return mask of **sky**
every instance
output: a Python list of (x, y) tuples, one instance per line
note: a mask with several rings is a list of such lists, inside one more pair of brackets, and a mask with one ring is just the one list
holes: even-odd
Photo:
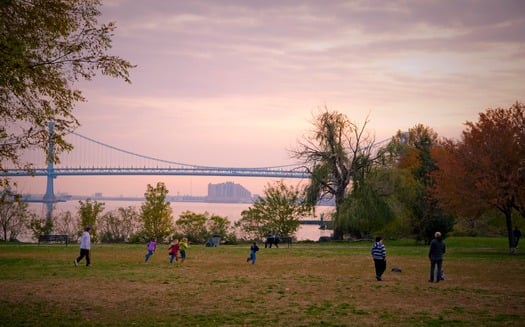
[[(131, 72), (132, 84), (102, 76), (78, 85), (88, 101), (77, 106), (74, 113), (82, 125), (76, 132), (122, 149), (167, 160), (191, 164), (227, 167), (260, 167), (282, 165), (297, 162), (290, 155), (298, 142), (311, 132), (313, 118), (323, 109), (344, 113), (360, 127), (366, 122), (366, 130), (379, 141), (419, 124), (429, 126), (442, 137), (459, 139), (466, 121), (477, 121), (478, 114), (489, 108), (509, 107), (517, 101), (525, 102), (525, 2), (520, 0), (390, 1), (321, 1), (269, 0), (265, 1), (221, 0), (163, 1), (110, 0), (103, 1), (101, 22), (116, 22), (111, 53), (126, 59), (137, 66)], [(142, 195), (148, 183), (165, 181), (171, 194), (205, 195), (208, 183), (232, 181), (244, 185), (253, 193), (260, 193), (269, 180), (210, 178), (113, 177), (97, 178), (57, 177), (54, 191), (75, 194), (99, 192), (110, 195)], [(45, 181), (32, 181), (24, 184), (24, 190), (43, 193)]]

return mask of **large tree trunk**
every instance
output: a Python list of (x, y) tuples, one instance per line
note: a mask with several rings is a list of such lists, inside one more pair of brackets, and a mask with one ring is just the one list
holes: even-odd
[[(340, 217), (339, 218), (340, 213), (340, 209), (344, 202), (345, 198), (344, 196), (346, 192), (344, 191), (347, 189), (340, 190), (342, 189), (338, 189), (335, 195), (336, 213), (336, 220), (339, 221)], [(333, 239), (336, 240), (341, 240), (343, 239), (344, 231), (342, 227), (338, 224), (337, 223), (334, 227), (334, 232)]]
[(516, 247), (513, 234), (512, 223), (512, 210), (510, 207), (506, 207), (501, 211), (504, 213), (505, 217), (506, 224), (508, 236), (509, 249), (511, 255), (516, 253)]

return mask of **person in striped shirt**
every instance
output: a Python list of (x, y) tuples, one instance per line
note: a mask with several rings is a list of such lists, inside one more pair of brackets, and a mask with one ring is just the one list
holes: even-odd
[(380, 281), (382, 280), (382, 276), (386, 269), (386, 249), (380, 236), (376, 237), (371, 250), (371, 254), (373, 258), (375, 267), (376, 277), (377, 280)]

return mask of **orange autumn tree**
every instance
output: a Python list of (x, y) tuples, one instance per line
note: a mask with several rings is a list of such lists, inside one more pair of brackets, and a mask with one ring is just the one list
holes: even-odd
[[(437, 182), (433, 187), (432, 192), (440, 201), (441, 206), (455, 215), (458, 219), (468, 223), (469, 226), (474, 229), (478, 220), (480, 220), (483, 214), (492, 208), (489, 204), (483, 201), (480, 193), (472, 192), (474, 186), (471, 183), (471, 177), (466, 166), (461, 164), (459, 156), (455, 155), (455, 151), (458, 151), (457, 146), (458, 142), (451, 140), (443, 140), (439, 145), (434, 148), (431, 154), (440, 170), (433, 173)], [(465, 202), (464, 197), (471, 197), (471, 201)]]
[(439, 168), (434, 174), (436, 183), (433, 189), (434, 195), (441, 200), (441, 204), (461, 217), (479, 217), (483, 212), (493, 209), (499, 210), (505, 217), (510, 252), (515, 253), (515, 246), (512, 234), (512, 221), (513, 213), (519, 212), (525, 218), (525, 106), (518, 102), (507, 109), (499, 108), (487, 110), (479, 115), (479, 122), (467, 122), (460, 141), (448, 140), (441, 144), (440, 150), (433, 153), (434, 157)]

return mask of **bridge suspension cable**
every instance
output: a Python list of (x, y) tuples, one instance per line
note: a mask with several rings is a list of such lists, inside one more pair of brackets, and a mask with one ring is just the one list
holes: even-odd
[[(49, 176), (53, 178), (57, 176), (120, 175), (161, 175), (184, 176), (231, 176), (254, 177), (289, 178), (310, 178), (310, 173), (306, 167), (299, 163), (282, 165), (259, 167), (224, 167), (197, 165), (162, 159), (119, 148), (69, 130), (69, 134), (81, 140), (81, 141), (69, 141), (76, 144), (73, 151), (61, 154), (61, 162), (46, 168), (43, 165), (39, 167), (33, 167), (34, 176)], [(28, 171), (20, 169), (8, 169), (4, 176), (28, 176)], [(376, 148), (391, 139), (387, 139), (371, 144), (369, 148)], [(114, 154), (123, 154), (119, 158)], [(139, 164), (136, 159), (143, 160)], [(79, 145), (82, 141), (84, 145)]]
[[(162, 159), (141, 154), (113, 146), (94, 139), (75, 132), (74, 131), (70, 131), (71, 134), (88, 141), (99, 145), (103, 147), (117, 151), (125, 154), (144, 159), (149, 160), (160, 163), (177, 166), (194, 168), (203, 169), (216, 169), (220, 168), (229, 169), (225, 167), (211, 166), (207, 166), (191, 164), (184, 163)], [(280, 169), (292, 167), (300, 167), (300, 164), (295, 164), (279, 165), (275, 166), (255, 167), (248, 167), (242, 168), (238, 167), (232, 169), (251, 169), (255, 170), (259, 169), (263, 170), (270, 169)]]

